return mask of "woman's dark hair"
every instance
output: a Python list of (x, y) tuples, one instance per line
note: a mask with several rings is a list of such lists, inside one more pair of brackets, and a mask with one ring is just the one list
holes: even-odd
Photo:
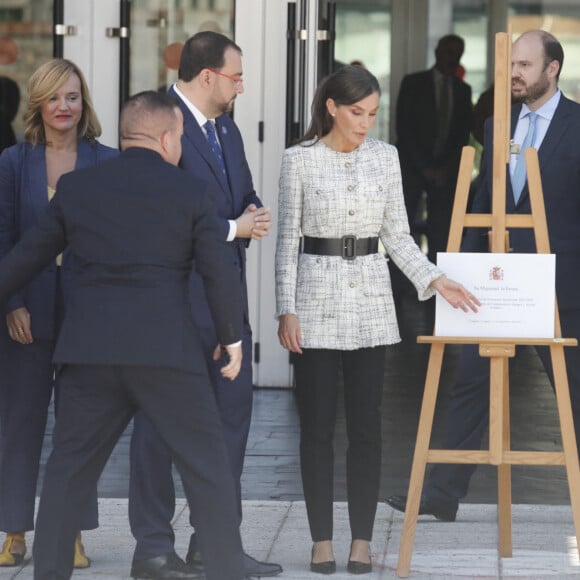
[(226, 49), (231, 48), (242, 54), (241, 48), (234, 42), (225, 36), (221, 34), (211, 31), (204, 31), (198, 33), (191, 37), (185, 42), (181, 55), (178, 74), (179, 78), (187, 83), (200, 74), (201, 71), (207, 68), (219, 70), (223, 68), (225, 60), (224, 57)]
[(375, 76), (366, 69), (360, 66), (347, 65), (339, 69), (322, 80), (317, 89), (312, 103), (311, 112), (312, 117), (310, 125), (306, 133), (297, 143), (313, 140), (317, 141), (329, 133), (333, 126), (333, 119), (327, 110), (326, 101), (331, 98), (337, 106), (354, 104), (374, 93), (380, 94), (380, 86)]

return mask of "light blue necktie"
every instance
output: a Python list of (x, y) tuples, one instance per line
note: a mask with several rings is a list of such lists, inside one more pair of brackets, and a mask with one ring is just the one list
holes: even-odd
[(536, 128), (537, 113), (533, 112), (528, 113), (529, 121), (528, 131), (521, 146), (519, 155), (516, 164), (512, 178), (512, 187), (515, 203), (517, 204), (523, 190), (526, 179), (526, 170), (525, 157), (524, 153), (527, 148), (533, 146), (535, 138)]
[(216, 157), (221, 170), (226, 178), (227, 176), (224, 160), (221, 149), (218, 143), (214, 125), (209, 119), (204, 125), (206, 132), (208, 142), (212, 150)]

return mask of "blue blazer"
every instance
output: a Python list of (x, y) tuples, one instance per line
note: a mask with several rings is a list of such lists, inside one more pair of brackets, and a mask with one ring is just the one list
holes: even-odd
[[(578, 290), (580, 283), (580, 146), (577, 139), (580, 134), (580, 104), (562, 96), (543, 141), (538, 151), (539, 163), (551, 250), (556, 256), (556, 290), (560, 309), (579, 309)], [(482, 177), (471, 208), (471, 213), (491, 213), (493, 120), (489, 118), (485, 125), (484, 151), (480, 173)], [(514, 252), (533, 253), (536, 249), (532, 229), (511, 229), (510, 234), (510, 246)], [(506, 213), (529, 214), (531, 209), (527, 182), (516, 206), (514, 202), (508, 166), (506, 201)], [(487, 251), (486, 236), (482, 236), (480, 230), (468, 230), (462, 246), (463, 251)], [(512, 137), (522, 105), (515, 105), (512, 109)]]
[(73, 258), (75, 283), (55, 349), (55, 363), (168, 367), (206, 374), (206, 360), (190, 313), (188, 283), (193, 257), (206, 285), (220, 340), (225, 345), (241, 339), (241, 290), (235, 268), (227, 263), (228, 246), (220, 237), (209, 185), (190, 176), (167, 162), (155, 151), (134, 147), (99, 165), (71, 172), (60, 179), (57, 193), (36, 227), (29, 229), (9, 254), (0, 261), (0, 303), (68, 246)]
[[(221, 145), (227, 173), (227, 179), (223, 174), (203, 132), (189, 109), (171, 87), (169, 92), (179, 103), (184, 119), (184, 133), (182, 139), (182, 156), (179, 165), (196, 177), (212, 184), (216, 192), (215, 201), (220, 224), (220, 230), (225, 241), (229, 231), (229, 220), (235, 219), (241, 215), (248, 205), (253, 204), (261, 208), (262, 203), (255, 191), (252, 178), (246, 158), (241, 134), (236, 124), (227, 114), (216, 118), (216, 131)], [(190, 281), (191, 300), (194, 319), (201, 330), (207, 347), (212, 348), (216, 343), (216, 337), (201, 278), (194, 271)], [(228, 244), (231, 259), (238, 269), (243, 288), (244, 318), (248, 324), (248, 306), (245, 268), (247, 239), (237, 239)]]
[[(21, 143), (4, 150), (0, 158), (0, 258), (7, 254), (18, 241), (26, 230), (37, 224), (49, 204), (48, 195), (47, 174), (44, 145), (31, 146), (27, 143)], [(55, 337), (58, 330), (55, 323), (55, 307), (57, 296), (57, 264), (51, 264), (41, 272), (24, 288), (10, 299), (6, 306), (6, 313), (25, 306), (31, 314), (32, 335), (38, 339), (51, 339)], [(76, 169), (95, 165), (98, 161), (118, 155), (118, 151), (98, 143), (92, 144), (83, 139), (79, 141)], [(71, 262), (69, 254), (65, 252), (61, 269), (61, 283), (63, 296), (67, 297), (71, 283)], [(0, 323), (0, 327), (4, 328), (6, 324)]]

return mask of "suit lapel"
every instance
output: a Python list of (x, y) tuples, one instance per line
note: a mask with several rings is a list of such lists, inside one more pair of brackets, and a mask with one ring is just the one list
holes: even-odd
[[(568, 102), (562, 93), (558, 106), (555, 111), (545, 136), (538, 150), (538, 158), (540, 171), (549, 163), (551, 158), (557, 153), (557, 148), (568, 128), (567, 118), (568, 114)], [(521, 204), (522, 200), (529, 196), (529, 191), (527, 181), (523, 190), (517, 205)], [(512, 116), (512, 137), (521, 107), (518, 107), (516, 114)], [(510, 193), (513, 201), (513, 192), (511, 192), (511, 178), (510, 181)]]
[(540, 168), (546, 166), (554, 155), (558, 154), (558, 149), (559, 145), (570, 125), (567, 121), (569, 113), (568, 100), (561, 94), (559, 104), (555, 111), (547, 132), (538, 151)]
[[(216, 180), (227, 195), (231, 196), (230, 188), (226, 178), (219, 167), (218, 162), (201, 128), (191, 112), (175, 92), (171, 88), (170, 92), (177, 98), (184, 117), (184, 136), (198, 151), (211, 170)], [(226, 170), (227, 168), (227, 160), (226, 162)]]
[[(25, 170), (27, 177), (28, 185), (23, 189), (24, 194), (29, 196), (30, 204), (34, 209), (35, 215), (40, 218), (48, 205), (48, 191), (47, 174), (45, 152), (45, 145), (37, 145), (28, 150), (27, 160)], [(44, 196), (40, 194), (36, 192), (44, 192)]]
[(89, 142), (84, 139), (80, 139), (78, 143), (77, 154), (77, 158), (75, 166), (75, 169), (79, 169), (95, 165), (97, 162), (97, 147), (93, 147)]

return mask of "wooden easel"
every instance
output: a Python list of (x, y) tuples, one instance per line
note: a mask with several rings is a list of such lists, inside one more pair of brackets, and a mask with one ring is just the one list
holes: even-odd
[[(431, 347), (400, 546), (397, 573), (399, 577), (408, 577), (418, 514), (427, 463), (491, 464), (498, 466), (498, 546), (500, 557), (512, 557), (511, 465), (562, 465), (566, 466), (577, 544), (580, 548), (580, 472), (564, 355), (564, 346), (577, 346), (577, 340), (562, 338), (558, 310), (556, 303), (554, 339), (543, 339), (419, 336), (418, 343), (430, 343)], [(549, 242), (537, 153), (535, 149), (526, 149), (525, 154), (531, 205), (531, 215), (505, 214), (506, 172), (510, 151), (510, 100), (511, 41), (508, 33), (497, 33), (495, 46), (496, 56), (495, 74), (492, 214), (466, 214), (468, 195), (474, 156), (474, 148), (464, 147), (457, 183), (447, 252), (459, 252), (462, 233), (465, 227), (491, 227), (491, 252), (506, 252), (507, 228), (533, 228), (538, 253), (550, 253)], [(480, 356), (490, 358), (490, 413), (488, 450), (433, 450), (429, 448), (444, 349), (446, 344), (478, 344)], [(509, 382), (508, 359), (514, 356), (516, 345), (545, 345), (550, 349), (558, 411), (564, 452), (511, 451), (510, 446)]]

